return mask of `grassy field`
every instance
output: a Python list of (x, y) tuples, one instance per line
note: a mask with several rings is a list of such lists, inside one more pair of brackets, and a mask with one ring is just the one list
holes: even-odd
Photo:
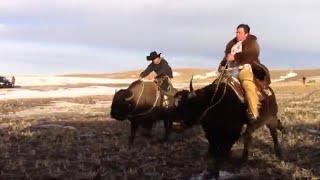
[[(130, 149), (127, 145), (128, 136), (130, 132), (130, 125), (128, 121), (122, 122), (112, 120), (109, 116), (110, 109), (106, 106), (92, 107), (103, 101), (111, 100), (111, 97), (103, 96), (61, 99), (40, 99), (0, 101), (0, 179), (7, 179), (102, 179), (197, 179), (197, 175), (206, 169), (206, 153), (208, 145), (203, 139), (203, 132), (199, 126), (181, 133), (174, 133), (169, 143), (162, 143), (158, 140), (163, 136), (163, 129), (159, 123), (152, 133), (152, 137), (146, 137), (139, 133), (134, 146)], [(284, 161), (277, 160), (274, 154), (272, 140), (266, 128), (262, 128), (255, 132), (251, 152), (248, 163), (241, 165), (237, 162), (243, 146), (241, 142), (236, 143), (233, 148), (233, 153), (231, 157), (222, 167), (222, 171), (227, 171), (245, 179), (267, 179), (320, 178), (320, 83), (303, 86), (297, 83), (284, 83), (273, 86), (277, 96), (280, 110), (279, 117), (287, 130), (280, 137), (284, 152)], [(58, 112), (53, 108), (45, 109), (57, 100), (62, 100), (69, 103), (74, 103), (82, 108)], [(31, 110), (37, 108), (46, 112), (18, 116), (20, 112)]]

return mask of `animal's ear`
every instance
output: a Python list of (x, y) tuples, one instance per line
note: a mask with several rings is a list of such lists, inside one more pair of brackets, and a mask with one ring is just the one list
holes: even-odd
[(127, 92), (126, 90), (126, 94), (125, 98), (126, 96), (125, 100), (128, 101), (129, 101), (133, 98), (134, 94), (132, 92), (128, 90)]

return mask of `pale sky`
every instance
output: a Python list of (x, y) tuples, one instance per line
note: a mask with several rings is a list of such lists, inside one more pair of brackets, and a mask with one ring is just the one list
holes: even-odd
[(173, 67), (193, 67), (216, 68), (222, 57), (226, 43), (235, 36), (235, 27), (241, 23), (249, 24), (251, 28), (251, 33), (257, 36), (261, 51), (261, 62), (271, 68), (307, 68), (320, 67), (320, 48), (319, 44), (320, 36), (319, 30), (320, 6), (320, 0), (271, 0), (265, 1), (243, 0), (225, 0), (221, 1), (205, 0), (104, 0), (0, 0), (0, 73), (9, 73), (55, 74), (73, 72), (111, 72), (138, 69), (143, 69), (148, 63), (144, 57), (154, 50), (161, 52)]

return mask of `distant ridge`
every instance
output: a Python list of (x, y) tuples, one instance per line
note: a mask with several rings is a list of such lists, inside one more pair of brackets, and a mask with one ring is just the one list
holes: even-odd
[[(81, 77), (102, 78), (121, 78), (119, 79), (126, 78), (138, 78), (139, 73), (143, 70), (141, 69), (137, 70), (135, 70), (119, 72), (111, 73), (88, 73), (66, 74), (60, 75), (58, 76), (73, 77)], [(320, 76), (320, 68), (308, 69), (291, 69), (287, 68), (289, 69), (272, 69), (270, 70), (271, 76), (272, 79), (276, 79), (280, 77), (280, 76), (284, 76), (291, 71), (297, 73), (297, 76), (288, 79), (293, 80), (299, 80), (304, 76), (308, 78), (309, 77)], [(173, 78), (178, 81), (180, 80), (184, 80), (189, 78), (193, 75), (200, 75), (204, 76), (208, 73), (215, 71), (216, 71), (216, 69), (194, 68), (173, 68), (173, 71), (180, 75), (177, 76)]]

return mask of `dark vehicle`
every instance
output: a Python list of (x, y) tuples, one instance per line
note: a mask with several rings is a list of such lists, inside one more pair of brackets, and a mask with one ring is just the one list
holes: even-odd
[(0, 76), (0, 88), (12, 88), (13, 86), (13, 85), (6, 77)]

